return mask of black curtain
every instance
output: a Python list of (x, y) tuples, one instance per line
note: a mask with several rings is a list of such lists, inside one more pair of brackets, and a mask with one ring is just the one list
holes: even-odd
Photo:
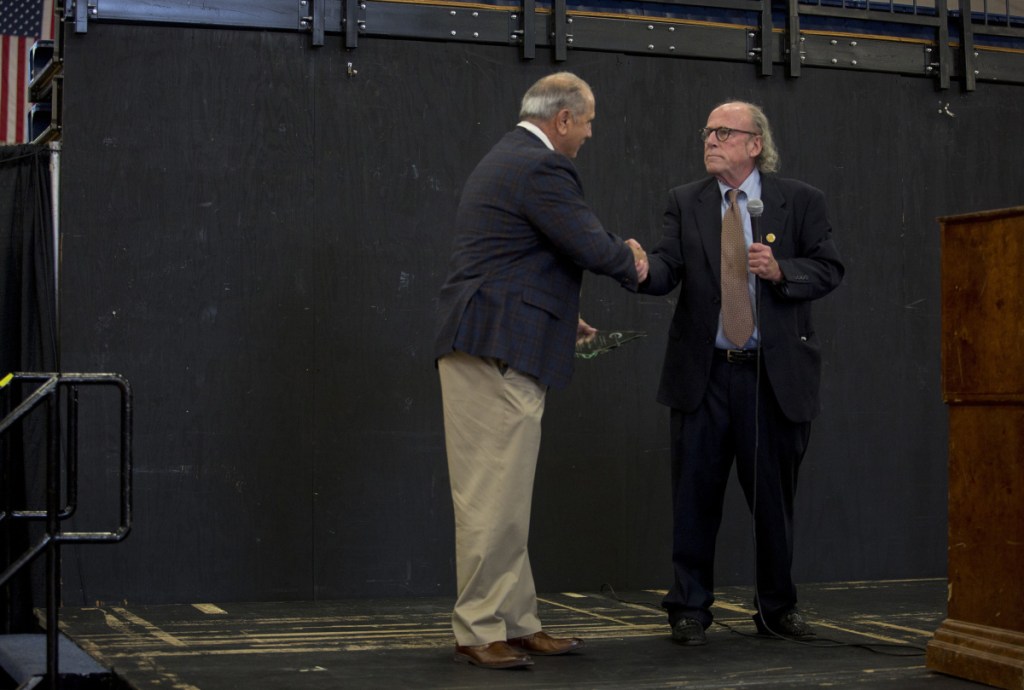
[[(52, 151), (46, 145), (0, 146), (0, 381), (11, 372), (49, 372), (58, 370), (50, 164)], [(0, 569), (4, 570), (27, 550), (32, 534), (38, 527), (10, 517), (11, 510), (42, 509), (42, 505), (29, 505), (30, 496), (40, 496), (33, 488), (42, 483), (42, 461), (45, 450), (45, 417), (35, 413), (0, 434), (0, 508), (4, 516), (0, 523)], [(10, 579), (0, 592), (0, 633), (32, 631), (33, 579), (29, 572), (21, 572)], [(4, 418), (28, 394), (15, 382), (0, 388), (0, 418)]]

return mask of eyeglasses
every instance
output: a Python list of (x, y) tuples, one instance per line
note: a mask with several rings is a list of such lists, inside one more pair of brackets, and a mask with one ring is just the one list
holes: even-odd
[(702, 141), (706, 142), (713, 131), (719, 142), (726, 142), (733, 133), (741, 133), (760, 137), (760, 133), (753, 132), (726, 127), (708, 128), (706, 127), (699, 130)]

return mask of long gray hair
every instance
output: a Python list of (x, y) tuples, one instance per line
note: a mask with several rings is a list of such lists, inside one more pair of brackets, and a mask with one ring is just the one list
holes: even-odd
[(760, 172), (771, 173), (776, 172), (780, 165), (780, 156), (775, 145), (771, 129), (766, 115), (760, 107), (751, 103), (743, 103), (749, 110), (756, 129), (760, 132), (762, 139), (762, 149), (755, 162)]
[(749, 102), (734, 100), (730, 100), (721, 103), (715, 108), (730, 104), (743, 106), (747, 109), (752, 119), (754, 126), (762, 138), (762, 149), (755, 161), (757, 167), (761, 172), (770, 173), (776, 172), (780, 166), (780, 156), (775, 144), (767, 116), (759, 106)]

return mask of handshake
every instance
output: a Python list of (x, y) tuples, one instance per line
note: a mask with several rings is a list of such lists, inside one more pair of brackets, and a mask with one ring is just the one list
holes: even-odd
[(649, 265), (646, 252), (638, 242), (634, 239), (630, 238), (624, 242), (629, 246), (633, 253), (638, 280), (639, 283), (643, 283), (646, 279), (648, 275)]
[[(630, 238), (624, 242), (632, 250), (639, 283), (645, 282), (648, 275), (649, 265), (646, 252), (639, 243), (634, 239)], [(578, 320), (576, 344), (578, 352), (581, 345), (593, 342), (598, 334), (598, 330), (587, 323), (580, 316)], [(588, 359), (598, 352), (594, 349), (593, 354), (587, 355)], [(631, 334), (630, 339), (637, 336)]]

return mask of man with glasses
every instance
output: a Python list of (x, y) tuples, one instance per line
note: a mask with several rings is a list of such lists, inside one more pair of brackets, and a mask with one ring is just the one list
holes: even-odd
[[(774, 176), (779, 159), (766, 116), (757, 105), (730, 101), (713, 109), (701, 131), (707, 178), (670, 190), (660, 241), (648, 257), (650, 271), (639, 292), (663, 295), (680, 286), (657, 398), (671, 409), (674, 581), (662, 604), (667, 612), (674, 642), (685, 645), (704, 645), (712, 616), (715, 544), (732, 462), (753, 517), (756, 559), (755, 622), (759, 633), (806, 640), (814, 635), (797, 608), (797, 594), (791, 575), (793, 551), (793, 508), (798, 470), (809, 439), (810, 421), (819, 413), (820, 346), (811, 321), (811, 303), (833, 291), (841, 282), (845, 268), (834, 244), (824, 194), (806, 183)], [(750, 211), (761, 208), (764, 212), (752, 224)]]

